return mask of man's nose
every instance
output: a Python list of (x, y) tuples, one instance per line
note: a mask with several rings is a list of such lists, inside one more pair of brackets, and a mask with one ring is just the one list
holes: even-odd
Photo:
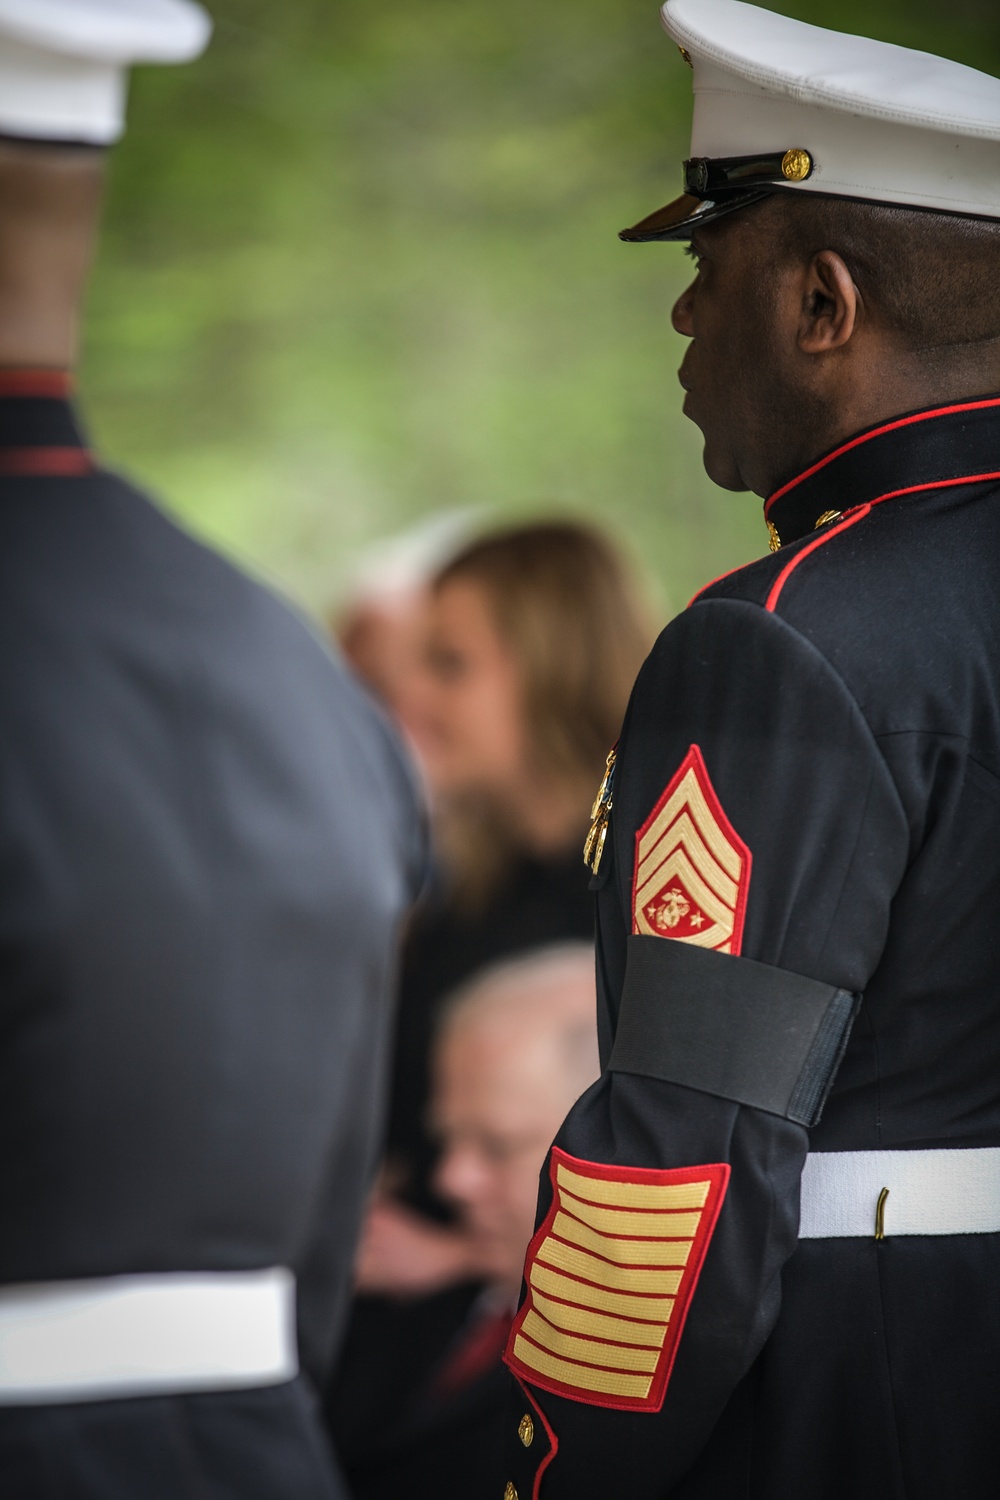
[(441, 1195), (455, 1204), (464, 1205), (475, 1201), (482, 1196), (483, 1176), (475, 1153), (467, 1149), (446, 1147), (436, 1168), (434, 1186)]
[(693, 281), (675, 302), (672, 312), (671, 320), (674, 330), (686, 337), (693, 337), (692, 313), (693, 309), (695, 283)]

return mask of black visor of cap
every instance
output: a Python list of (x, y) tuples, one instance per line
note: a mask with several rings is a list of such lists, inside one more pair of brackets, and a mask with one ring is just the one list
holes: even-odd
[(620, 233), (619, 239), (630, 242), (687, 240), (697, 227), (757, 201), (771, 192), (805, 180), (812, 174), (813, 162), (811, 154), (799, 147), (771, 153), (725, 158), (693, 158), (685, 162), (685, 194)]

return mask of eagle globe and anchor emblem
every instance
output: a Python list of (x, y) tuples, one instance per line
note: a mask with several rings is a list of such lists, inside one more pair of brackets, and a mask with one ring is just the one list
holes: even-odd
[(633, 893), (633, 934), (678, 940), (723, 952), (739, 953), (751, 866), (751, 852), (730, 823), (714, 790), (700, 748), (693, 744), (637, 834)]
[(666, 936), (681, 937), (698, 931), (704, 927), (707, 919), (705, 914), (689, 897), (680, 885), (673, 884), (645, 906), (645, 914), (651, 927)]

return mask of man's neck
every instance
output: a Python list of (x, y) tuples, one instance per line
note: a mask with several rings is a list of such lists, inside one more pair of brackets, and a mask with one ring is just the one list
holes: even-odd
[(785, 455), (782, 462), (773, 466), (774, 477), (768, 488), (760, 492), (764, 498), (805, 471), (823, 455), (834, 451), (860, 433), (871, 430), (913, 412), (935, 409), (1000, 394), (1000, 364), (979, 357), (966, 368), (956, 360), (944, 368), (941, 361), (931, 362), (923, 378), (904, 378), (906, 371), (883, 370), (881, 380), (876, 376), (822, 407), (827, 420), (808, 424), (808, 443), (801, 444), (794, 455)]
[(74, 365), (77, 355), (80, 306), (96, 237), (104, 183), (104, 154), (77, 148), (34, 146), (0, 142), (0, 367), (67, 369)]

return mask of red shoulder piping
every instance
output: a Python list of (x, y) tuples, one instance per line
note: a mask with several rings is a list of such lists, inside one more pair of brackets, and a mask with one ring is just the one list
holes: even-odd
[(747, 567), (752, 563), (744, 563), (732, 568), (712, 579), (700, 588), (692, 597), (689, 601), (687, 607), (690, 608), (709, 588)]
[(789, 561), (778, 575), (767, 597), (765, 608), (769, 613), (774, 611), (781, 592), (788, 578), (794, 570), (807, 556), (830, 540), (835, 535), (851, 526), (868, 514), (872, 504), (866, 504), (852, 512), (839, 523), (815, 538)]

